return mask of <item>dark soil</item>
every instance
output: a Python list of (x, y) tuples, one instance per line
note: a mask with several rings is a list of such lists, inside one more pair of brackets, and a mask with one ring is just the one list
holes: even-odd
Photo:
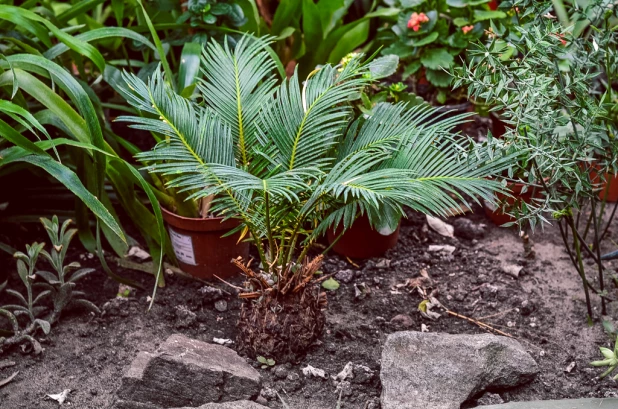
[[(294, 409), (334, 409), (339, 395), (332, 379), (306, 378), (300, 370), (309, 365), (336, 376), (349, 361), (367, 367), (372, 371), (343, 386), (343, 408), (378, 408), (380, 389), (379, 375), (381, 348), (387, 334), (404, 329), (420, 331), (423, 324), (431, 332), (482, 334), (482, 329), (464, 320), (446, 315), (436, 320), (424, 319), (417, 310), (422, 299), (417, 290), (402, 285), (426, 269), (442, 303), (455, 312), (480, 320), (519, 339), (540, 365), (541, 372), (534, 382), (516, 389), (498, 392), (504, 401), (616, 396), (615, 383), (609, 379), (597, 380), (600, 370), (589, 366), (589, 362), (599, 358), (598, 346), (609, 346), (609, 339), (598, 322), (590, 328), (587, 324), (580, 281), (561, 245), (556, 229), (550, 228), (532, 235), (536, 259), (523, 259), (523, 247), (516, 231), (493, 226), (479, 208), (476, 213), (447, 220), (458, 227), (459, 238), (445, 238), (428, 229), (423, 216), (414, 213), (402, 226), (399, 244), (381, 259), (351, 262), (336, 255), (327, 256), (323, 268), (327, 274), (343, 271), (340, 289), (330, 292), (324, 333), (299, 362), (262, 370), (266, 395), (271, 395), (270, 407), (281, 407), (275, 391)], [(115, 299), (119, 285), (106, 277), (95, 257), (75, 251), (70, 258), (100, 270), (81, 281), (81, 289), (105, 312), (99, 317), (83, 311), (69, 311), (47, 337), (38, 336), (45, 350), (41, 355), (22, 354), (19, 349), (12, 349), (0, 357), (0, 362), (13, 361), (16, 366), (0, 369), (0, 380), (19, 370), (17, 378), (0, 389), (0, 409), (57, 408), (57, 402), (45, 399), (45, 395), (72, 389), (68, 399), (72, 407), (98, 409), (111, 407), (123, 373), (139, 350), (152, 351), (171, 334), (178, 332), (210, 343), (215, 338), (235, 339), (241, 303), (228, 287), (216, 285), (227, 293), (221, 294), (196, 281), (177, 275), (166, 275), (166, 287), (159, 290), (152, 311), (146, 311), (154, 277), (116, 267), (110, 258), (110, 263), (116, 272), (140, 281), (146, 290), (137, 290), (127, 299)], [(29, 240), (45, 240), (46, 236), (39, 227), (3, 227), (0, 240), (20, 248)], [(0, 271), (9, 273), (9, 286), (19, 289), (12, 258), (0, 255)], [(451, 255), (427, 251), (430, 244), (450, 244), (457, 248)], [(516, 279), (502, 271), (501, 263), (517, 264), (525, 268)], [(618, 319), (617, 302), (609, 305), (609, 315)], [(0, 297), (0, 306), (9, 300), (4, 293)], [(616, 298), (618, 291), (612, 285), (609, 291)], [(600, 309), (600, 301), (594, 298), (594, 305)], [(611, 235), (616, 242), (618, 230)], [(474, 407), (472, 400), (464, 407)], [(258, 368), (258, 362), (247, 360)], [(609, 251), (613, 245), (607, 239)]]

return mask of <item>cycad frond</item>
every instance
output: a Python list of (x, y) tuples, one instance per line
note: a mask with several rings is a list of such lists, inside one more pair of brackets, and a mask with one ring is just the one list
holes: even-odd
[(119, 121), (129, 121), (134, 123), (131, 127), (147, 130), (165, 136), (165, 149), (157, 149), (139, 156), (141, 160), (158, 161), (164, 161), (168, 159), (164, 156), (169, 154), (169, 159), (177, 161), (182, 158), (186, 161), (194, 161), (198, 163), (216, 163), (231, 166), (235, 163), (233, 147), (230, 129), (211, 111), (194, 105), (191, 101), (175, 93), (171, 87), (164, 80), (160, 70), (156, 70), (153, 74), (147, 85), (135, 75), (123, 74), (125, 80), (133, 92), (126, 92), (125, 96), (130, 103), (141, 111), (155, 115), (156, 118), (131, 117), (123, 116), (118, 118)]
[(276, 78), (274, 74), (275, 68), (275, 63), (266, 50), (269, 40), (245, 36), (231, 49), (227, 41), (222, 45), (213, 41), (204, 50), (202, 62), (205, 79), (200, 83), (199, 87), (206, 102), (228, 125), (231, 129), (236, 149), (236, 156), (241, 166), (246, 168), (251, 161), (251, 151), (256, 143), (256, 121), (259, 113), (265, 104), (270, 101), (275, 88)]
[(276, 94), (276, 99), (269, 104), (260, 115), (258, 129), (262, 146), (272, 148), (272, 160), (286, 169), (292, 169), (313, 166), (322, 168), (334, 160), (325, 155), (337, 140), (339, 134), (348, 123), (351, 111), (348, 105), (342, 104), (357, 95), (361, 88), (369, 83), (370, 79), (362, 74), (367, 70), (356, 57), (342, 68), (327, 65), (314, 72), (304, 83), (301, 90), (297, 73), (279, 87)]

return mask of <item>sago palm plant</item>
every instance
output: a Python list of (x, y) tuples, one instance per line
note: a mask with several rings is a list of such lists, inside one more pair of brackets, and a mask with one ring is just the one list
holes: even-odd
[(368, 116), (355, 117), (350, 102), (359, 97), (360, 90), (378, 76), (387, 60), (362, 61), (362, 55), (354, 56), (339, 66), (326, 65), (315, 70), (302, 83), (296, 74), (282, 81), (275, 77), (276, 68), (266, 41), (245, 36), (233, 48), (211, 42), (204, 51), (202, 61), (205, 80), (199, 86), (201, 99), (191, 101), (175, 93), (159, 71), (146, 83), (133, 75), (126, 75), (128, 101), (143, 113), (141, 117), (123, 117), (131, 126), (160, 134), (165, 138), (151, 151), (138, 155), (149, 171), (164, 175), (170, 187), (190, 193), (190, 199), (210, 198), (212, 213), (239, 220), (243, 236), (257, 247), (260, 262), (254, 266), (250, 260), (234, 260), (247, 278), (240, 296), (248, 300), (240, 315), (238, 344), (240, 349), (253, 356), (275, 357), (278, 363), (292, 359), (314, 341), (324, 326), (324, 298), (319, 292), (319, 269), (323, 256), (310, 257), (310, 248), (324, 232), (341, 224), (347, 229), (360, 214), (367, 214), (374, 226), (396, 225), (406, 206), (425, 213), (445, 215), (465, 202), (464, 194), (491, 200), (493, 191), (501, 190), (501, 184), (486, 178), (504, 169), (511, 159), (489, 148), (453, 139), (449, 130), (463, 118), (437, 120), (425, 106), (408, 109), (405, 104), (381, 104)]

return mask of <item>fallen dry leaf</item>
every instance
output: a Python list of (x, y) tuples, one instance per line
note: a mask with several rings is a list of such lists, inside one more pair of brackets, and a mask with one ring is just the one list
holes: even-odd
[(68, 396), (71, 391), (70, 389), (65, 389), (65, 390), (58, 394), (51, 394), (45, 395), (49, 398), (55, 400), (61, 405), (65, 402)]
[(441, 219), (428, 215), (426, 215), (426, 219), (428, 224), (430, 228), (439, 234), (446, 237), (454, 237), (454, 227), (451, 225), (442, 221)]

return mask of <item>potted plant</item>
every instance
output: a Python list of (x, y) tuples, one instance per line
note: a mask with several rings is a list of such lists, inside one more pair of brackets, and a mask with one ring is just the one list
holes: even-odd
[[(471, 63), (459, 71), (457, 84), (466, 85), (471, 96), (488, 102), (504, 112), (504, 118), (513, 126), (505, 131), (504, 140), (508, 149), (527, 153), (521, 162), (515, 163), (509, 174), (524, 173), (520, 179), (528, 190), (535, 188), (540, 192), (538, 198), (533, 192), (530, 201), (521, 201), (508, 212), (524, 230), (546, 222), (550, 216), (559, 229), (565, 251), (582, 281), (589, 323), (593, 320), (593, 294), (600, 298), (600, 314), (606, 315), (605, 268), (601, 260), (600, 245), (607, 232), (615, 212), (605, 221), (605, 184), (614, 175), (618, 146), (615, 136), (618, 130), (617, 123), (611, 112), (617, 75), (614, 45), (618, 39), (613, 8), (602, 1), (594, 1), (583, 7), (571, 5), (567, 7), (560, 1), (517, 0), (513, 5), (522, 23), (519, 40), (510, 38), (517, 51), (516, 58), (506, 62), (501, 58), (502, 50), (495, 44), (478, 44), (470, 53)], [(590, 270), (583, 261), (585, 255), (594, 261), (592, 268), (599, 278), (594, 286), (589, 278)]]
[(407, 108), (405, 104), (380, 104), (371, 116), (355, 115), (351, 105), (361, 90), (383, 72), (385, 60), (363, 61), (363, 55), (356, 55), (338, 66), (325, 65), (315, 70), (302, 83), (296, 73), (289, 79), (277, 80), (275, 64), (264, 40), (245, 35), (234, 47), (210, 42), (202, 58), (204, 78), (199, 87), (204, 103), (186, 99), (173, 91), (159, 70), (147, 83), (133, 75), (125, 75), (128, 100), (145, 115), (123, 119), (165, 137), (154, 149), (139, 156), (150, 172), (169, 178), (167, 185), (188, 193), (191, 199), (212, 198), (210, 212), (240, 224), (238, 228), (256, 246), (258, 261), (238, 257), (234, 262), (246, 277), (245, 285), (236, 288), (245, 301), (240, 315), (237, 345), (246, 355), (273, 358), (278, 362), (292, 361), (316, 340), (323, 328), (326, 299), (317, 284), (327, 278), (319, 272), (323, 256), (312, 251), (312, 246), (327, 230), (342, 225), (345, 231), (359, 215), (366, 214), (373, 226), (385, 222), (384, 215), (403, 216), (403, 206), (442, 216), (456, 203), (451, 194), (462, 199), (465, 192), (491, 200), (492, 192), (502, 190), (501, 184), (485, 178), (505, 168), (513, 157), (494, 155), (489, 145), (471, 145), (465, 140), (458, 142), (451, 137), (447, 127), (423, 125), (424, 110)]

